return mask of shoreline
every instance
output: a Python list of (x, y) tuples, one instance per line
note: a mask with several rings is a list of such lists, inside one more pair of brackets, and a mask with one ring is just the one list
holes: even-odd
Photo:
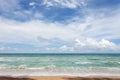
[(116, 70), (117, 71), (112, 70), (112, 71), (105, 72), (107, 71), (100, 71), (100, 70), (96, 72), (87, 70), (87, 72), (83, 71), (85, 70), (81, 71), (73, 72), (74, 70), (72, 71), (68, 71), (67, 69), (67, 72), (58, 72), (58, 71), (56, 72), (52, 71), (52, 73), (50, 68), (50, 71), (48, 70), (43, 71), (45, 70), (30, 70), (18, 69), (20, 70), (12, 69), (14, 70), (10, 69), (6, 70), (7, 69), (1, 69), (0, 72), (0, 80), (120, 80), (120, 72)]
[(120, 80), (120, 77), (109, 77), (111, 76), (107, 77), (93, 76), (86, 77), (82, 77), (76, 76), (77, 77), (69, 76), (24, 76), (20, 77), (10, 76), (0, 76), (0, 80)]
[(20, 70), (14, 69), (0, 69), (0, 76), (14, 76), (18, 77), (21, 76), (37, 76), (35, 77), (39, 76), (37, 77), (42, 76), (61, 76), (59, 77), (63, 76), (67, 76), (76, 77), (76, 76), (83, 77), (96, 76), (100, 77), (98, 76), (103, 77), (110, 77), (108, 76), (115, 77), (120, 77), (120, 70), (114, 70), (114, 69), (109, 71), (107, 70), (100, 70), (102, 69), (98, 70), (93, 71), (95, 70), (74, 70), (76, 69), (72, 70), (70, 69), (68, 70), (64, 69), (66, 70), (62, 69), (58, 70), (58, 71), (54, 69), (50, 70), (52, 69), (40, 70), (32, 70), (18, 69)]

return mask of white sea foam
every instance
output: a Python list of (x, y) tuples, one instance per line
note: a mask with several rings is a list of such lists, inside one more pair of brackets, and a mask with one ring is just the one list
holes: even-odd
[(81, 62), (77, 61), (77, 62), (74, 63), (76, 64), (91, 64), (93, 62)]
[(4, 69), (0, 70), (0, 76), (10, 75), (11, 76), (118, 76), (119, 78), (120, 74), (120, 70), (118, 68), (117, 70), (115, 69), (111, 70), (107, 69), (94, 69), (90, 68), (92, 69), (88, 69), (82, 68), (83, 69), (77, 68), (51, 68), (47, 69), (43, 68), (39, 69), (38, 68), (36, 69), (23, 70), (9, 69)]

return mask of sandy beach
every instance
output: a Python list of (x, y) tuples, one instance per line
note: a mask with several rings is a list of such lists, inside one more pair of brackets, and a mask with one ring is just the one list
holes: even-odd
[(0, 80), (120, 80), (120, 77), (68, 77), (62, 76), (64, 77), (58, 76), (47, 76), (41, 77), (43, 76), (39, 77), (12, 77), (2, 76), (1, 75)]

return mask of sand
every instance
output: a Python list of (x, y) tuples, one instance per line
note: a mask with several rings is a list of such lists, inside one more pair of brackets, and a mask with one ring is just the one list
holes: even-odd
[(68, 77), (54, 76), (49, 77), (51, 76), (47, 77), (49, 76), (44, 77), (46, 76), (42, 77), (12, 77), (2, 76), (1, 75), (0, 80), (120, 80), (120, 77), (115, 77), (117, 78), (113, 77)]

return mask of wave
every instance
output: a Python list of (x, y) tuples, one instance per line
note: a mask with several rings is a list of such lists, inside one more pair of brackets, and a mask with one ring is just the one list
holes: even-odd
[(92, 64), (94, 62), (83, 62), (82, 62), (77, 61), (73, 63), (77, 64)]
[(27, 65), (18, 65), (20, 66), (10, 65), (2, 64), (1, 66), (0, 64), (0, 69), (27, 69)]
[(109, 62), (102, 63), (107, 66), (111, 66), (112, 68), (112, 66), (116, 67), (120, 67), (120, 62), (113, 62), (109, 61)]

